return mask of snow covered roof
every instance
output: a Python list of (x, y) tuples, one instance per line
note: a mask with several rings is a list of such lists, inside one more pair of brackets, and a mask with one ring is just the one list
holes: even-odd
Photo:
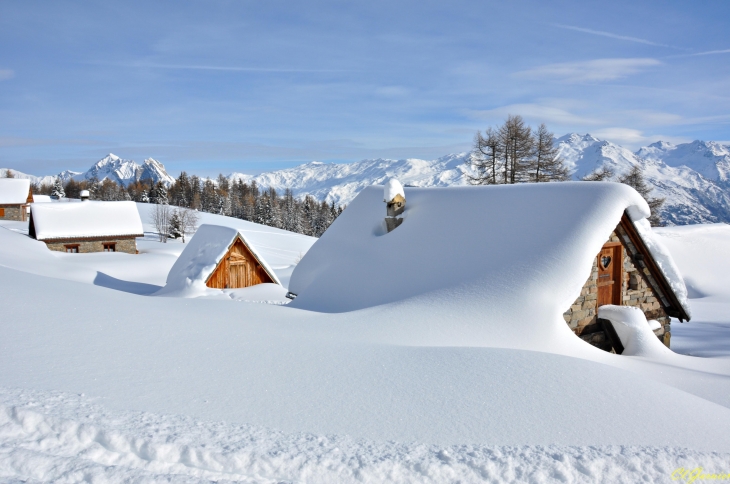
[(30, 189), (30, 180), (26, 179), (10, 178), (0, 178), (0, 204), (26, 204)]
[(382, 201), (383, 187), (370, 187), (363, 190), (304, 257), (292, 274), (288, 290), (298, 295), (291, 305), (304, 309), (329, 312), (349, 311), (422, 296), (429, 298), (466, 291), (485, 302), (485, 311), (503, 315), (536, 305), (555, 313), (557, 319), (576, 299), (590, 273), (594, 258), (627, 212), (681, 304), (688, 314), (685, 284), (667, 251), (655, 239), (647, 221), (649, 206), (636, 191), (624, 184), (593, 182), (566, 182), (483, 187), (407, 188), (407, 203), (402, 225), (387, 234), (384, 222), (385, 205)]
[(89, 201), (80, 203), (49, 203), (31, 204), (31, 220), (32, 226), (30, 230), (37, 240), (101, 237), (126, 236), (142, 237), (144, 233), (142, 223), (138, 212), (135, 203), (130, 201)]
[(280, 281), (272, 269), (240, 231), (235, 228), (217, 225), (203, 224), (198, 229), (176, 261), (169, 273), (166, 282), (166, 286), (157, 294), (189, 296), (196, 292), (202, 294), (207, 292), (206, 283), (222, 258), (235, 242), (238, 237), (256, 258), (266, 272), (275, 283), (281, 285)]

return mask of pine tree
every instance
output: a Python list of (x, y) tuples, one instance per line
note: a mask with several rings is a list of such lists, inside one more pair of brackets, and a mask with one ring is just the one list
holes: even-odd
[(60, 199), (65, 197), (65, 193), (62, 181), (60, 177), (57, 177), (54, 183), (51, 195), (53, 197)]
[(183, 229), (182, 222), (178, 213), (176, 209), (170, 217), (169, 224), (169, 237), (175, 239), (183, 237)]
[(162, 205), (168, 205), (169, 201), (168, 198), (168, 194), (166, 186), (162, 182), (158, 182), (155, 187), (155, 203)]
[(654, 198), (649, 196), (652, 190), (646, 183), (642, 171), (639, 165), (634, 165), (628, 173), (619, 178), (619, 182), (630, 186), (636, 190), (647, 202), (651, 211), (651, 215), (648, 219), (652, 226), (662, 226), (663, 224), (659, 211), (664, 203), (666, 198)]

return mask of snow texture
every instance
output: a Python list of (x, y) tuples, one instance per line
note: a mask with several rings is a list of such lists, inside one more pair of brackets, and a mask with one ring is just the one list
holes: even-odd
[(598, 318), (610, 320), (624, 348), (623, 355), (629, 356), (658, 357), (673, 353), (657, 337), (653, 332), (643, 312), (638, 308), (625, 306), (605, 305), (598, 308)]
[(169, 273), (165, 287), (155, 294), (176, 297), (194, 297), (214, 293), (221, 293), (216, 289), (211, 289), (206, 286), (206, 281), (239, 235), (246, 246), (255, 256), (259, 261), (264, 269), (278, 286), (282, 284), (273, 270), (242, 233), (234, 228), (216, 225), (203, 224), (198, 229), (176, 261)]
[(479, 187), (455, 187), (440, 189), (408, 189), (408, 203), (400, 230), (385, 234), (378, 186), (364, 190), (309, 251), (292, 275), (290, 290), (298, 295), (292, 306), (310, 310), (333, 312), (347, 311), (383, 304), (430, 293), (448, 291), (459, 286), (472, 287), (472, 298), (488, 301), (486, 312), (502, 313), (507, 320), (519, 320), (526, 316), (523, 309), (544, 302), (540, 309), (559, 316), (574, 302), (586, 280), (595, 256), (618, 224), (624, 211), (634, 220), (652, 253), (680, 299), (686, 306), (686, 293), (681, 276), (663, 247), (654, 240), (651, 230), (643, 230), (650, 209), (639, 194), (623, 184), (568, 182), (559, 184)]
[(134, 202), (122, 201), (103, 202), (99, 201), (88, 201), (81, 203), (51, 203), (31, 204), (31, 213), (36, 233), (36, 240), (47, 240), (82, 237), (142, 236), (144, 231), (140, 217)]
[(28, 198), (30, 187), (30, 181), (26, 179), (12, 178), (0, 178), (0, 204), (25, 204)]
[(391, 179), (385, 184), (384, 191), (384, 202), (389, 202), (393, 200), (397, 195), (401, 195), (404, 199), (405, 197), (404, 190), (402, 184), (396, 179)]

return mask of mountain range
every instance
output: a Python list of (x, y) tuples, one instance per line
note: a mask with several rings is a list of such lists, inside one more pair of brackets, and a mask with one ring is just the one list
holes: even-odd
[[(654, 188), (652, 196), (665, 198), (666, 202), (661, 210), (662, 218), (670, 225), (719, 222), (730, 223), (730, 146), (716, 142), (696, 141), (676, 145), (662, 141), (641, 148), (635, 152), (616, 144), (590, 136), (571, 133), (555, 140), (561, 156), (571, 170), (574, 179), (578, 179), (600, 168), (609, 168), (618, 176), (627, 172), (635, 165), (641, 166), (647, 183)], [(349, 203), (363, 187), (381, 183), (394, 176), (407, 186), (422, 187), (438, 187), (468, 184), (470, 153), (447, 155), (432, 161), (416, 159), (372, 159), (349, 163), (331, 163), (311, 162), (291, 168), (251, 175), (236, 173), (229, 175), (229, 180), (256, 181), (260, 187), (272, 187), (280, 191), (290, 188), (298, 198), (309, 194), (315, 198), (342, 205)], [(139, 180), (161, 181), (168, 184), (174, 181), (159, 161), (149, 158), (142, 165), (109, 154), (83, 173), (66, 171), (57, 175), (64, 179), (109, 178), (125, 186)], [(16, 172), (17, 176), (31, 179), (35, 182), (52, 183), (55, 177), (35, 177)]]
[[(78, 181), (89, 180), (95, 178), (101, 181), (109, 179), (125, 187), (138, 181), (151, 181), (155, 183), (161, 181), (168, 185), (174, 182), (174, 178), (168, 174), (163, 164), (152, 158), (145, 159), (141, 166), (133, 160), (123, 159), (111, 153), (98, 161), (86, 172), (78, 172), (67, 170), (56, 175), (42, 176), (35, 176), (12, 170), (16, 177), (30, 179), (33, 183), (44, 184), (53, 184), (58, 177), (65, 182), (71, 179)], [(3, 168), (1, 171), (7, 170)]]

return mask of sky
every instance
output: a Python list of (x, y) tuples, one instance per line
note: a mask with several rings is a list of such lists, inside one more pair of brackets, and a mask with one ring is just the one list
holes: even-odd
[(430, 159), (470, 149), (476, 131), (500, 124), (510, 114), (521, 114), (532, 126), (544, 122), (557, 137), (570, 132), (587, 133), (634, 149), (655, 141), (730, 140), (730, 1), (627, 1), (379, 1), (356, 2), (334, 1), (120, 1), (110, 2), (7, 0), (0, 2), (0, 165), (35, 175), (54, 174), (66, 169), (84, 171), (109, 152), (140, 162), (149, 156), (162, 162), (174, 177), (182, 170), (201, 175), (238, 172), (255, 174), (312, 161), (345, 162), (377, 157)]

